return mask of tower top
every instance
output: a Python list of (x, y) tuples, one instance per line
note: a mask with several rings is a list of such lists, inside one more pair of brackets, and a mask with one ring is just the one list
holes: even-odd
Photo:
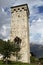
[(28, 5), (27, 4), (23, 4), (21, 5), (13, 6), (10, 8), (15, 8), (23, 6), (27, 6), (28, 8)]
[(15, 10), (16, 12), (19, 11), (23, 10), (28, 12), (28, 16), (30, 14), (29, 9), (27, 4), (21, 4), (23, 5), (12, 6), (11, 8), (11, 12), (12, 14)]

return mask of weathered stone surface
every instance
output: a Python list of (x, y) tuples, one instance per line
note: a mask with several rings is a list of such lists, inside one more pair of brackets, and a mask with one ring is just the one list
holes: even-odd
[(11, 20), (11, 29), (10, 36), (10, 40), (13, 41), (16, 36), (20, 38), (22, 40), (21, 45), (21, 49), (20, 54), (21, 52), (21, 57), (20, 61), (27, 63), (30, 63), (30, 51), (29, 38), (29, 33), (28, 29), (29, 31), (28, 22), (28, 18), (29, 12), (27, 4), (22, 5), (13, 7), (11, 7), (11, 14), (12, 12), (11, 16), (12, 14), (11, 18), (12, 22)]

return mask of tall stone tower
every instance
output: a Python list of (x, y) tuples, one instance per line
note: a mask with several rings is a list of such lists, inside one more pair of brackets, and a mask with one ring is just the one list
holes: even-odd
[(22, 40), (21, 43), (21, 47), (20, 54), (21, 52), (21, 57), (20, 61), (26, 63), (30, 63), (30, 51), (29, 38), (29, 29), (28, 25), (29, 27), (28, 21), (29, 23), (29, 12), (28, 5), (26, 4), (22, 4), (24, 5), (20, 5), (11, 7), (11, 26), (10, 39), (12, 41), (17, 37), (21, 39)]

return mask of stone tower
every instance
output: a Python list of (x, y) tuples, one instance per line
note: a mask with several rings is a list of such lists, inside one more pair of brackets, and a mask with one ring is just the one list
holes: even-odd
[(17, 37), (18, 37), (22, 40), (21, 43), (21, 47), (20, 54), (21, 52), (21, 57), (20, 61), (26, 63), (30, 63), (30, 50), (29, 37), (29, 29), (28, 25), (29, 27), (28, 21), (29, 23), (29, 12), (28, 5), (26, 4), (22, 4), (24, 5), (20, 5), (11, 7), (11, 25), (10, 38), (11, 42), (12, 41)]

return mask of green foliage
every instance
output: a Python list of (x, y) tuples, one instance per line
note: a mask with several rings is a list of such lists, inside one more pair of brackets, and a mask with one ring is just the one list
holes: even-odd
[(20, 53), (19, 52), (21, 48), (20, 49), (21, 39), (18, 37), (16, 37), (13, 42), (15, 47), (15, 51), (16, 59), (17, 62), (19, 58), (20, 60)]
[(30, 57), (30, 62), (33, 63), (35, 63), (35, 57), (33, 56)]
[(4, 41), (0, 39), (0, 52), (2, 55), (3, 45)]
[[(35, 64), (33, 63), (31, 64), (27, 63), (15, 62), (11, 62), (11, 64), (7, 64), (8, 65), (37, 65), (39, 64)], [(5, 64), (3, 64), (2, 60), (1, 62), (0, 60), (0, 65), (7, 65)]]
[(39, 59), (37, 58), (36, 57), (31, 51), (31, 53), (30, 62), (33, 63), (37, 63), (38, 64), (39, 63)]
[(3, 61), (6, 61), (6, 65), (8, 62), (8, 58), (10, 58), (11, 53), (12, 55), (13, 49), (13, 45), (11, 45), (9, 39), (7, 42), (2, 40), (0, 40), (0, 54), (4, 55), (3, 56)]
[(0, 44), (0, 52), (3, 56), (3, 58), (4, 58), (8, 57), (6, 58), (10, 57), (10, 55), (12, 51), (12, 47), (10, 43), (10, 41), (5, 42), (7, 41), (1, 41)]
[(3, 60), (6, 60), (6, 64), (9, 57), (10, 59), (11, 54), (16, 55), (18, 61), (18, 59), (19, 53), (18, 53), (20, 50), (20, 46), (19, 45), (9, 41), (9, 39), (7, 42), (0, 39), (0, 54), (4, 55), (3, 56)]
[(43, 58), (39, 58), (39, 61), (42, 65), (43, 63)]

